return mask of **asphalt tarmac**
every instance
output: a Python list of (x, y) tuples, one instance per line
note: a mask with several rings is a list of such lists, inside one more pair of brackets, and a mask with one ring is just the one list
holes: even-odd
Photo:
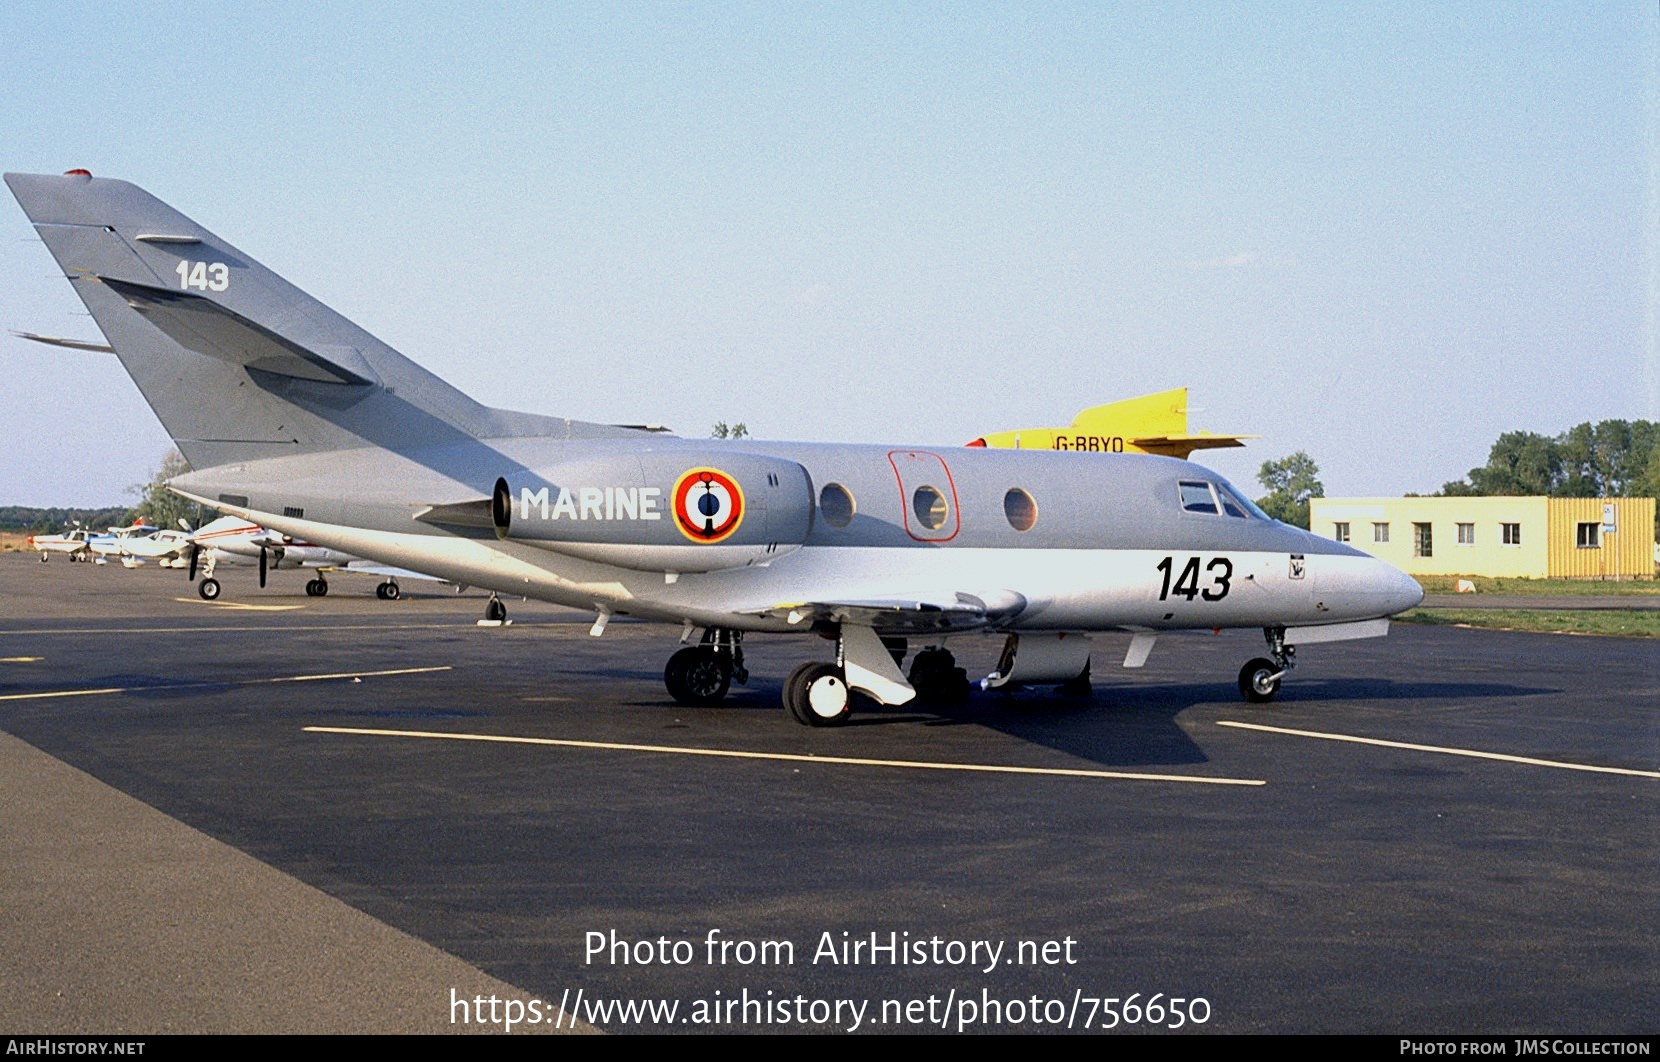
[[(1272, 706), (1244, 705), (1234, 675), (1263, 645), (1254, 631), (1166, 636), (1140, 672), (1117, 668), (1128, 636), (1097, 638), (1093, 696), (977, 694), (963, 709), (868, 711), (840, 730), (802, 728), (776, 705), (783, 676), (831, 647), (817, 638), (749, 637), (750, 680), (717, 709), (673, 706), (660, 677), (679, 630), (615, 621), (596, 639), (581, 613), (509, 600), (510, 627), (478, 627), (484, 598), (406, 584), (404, 601), (376, 601), (371, 580), (337, 575), (326, 598), (306, 598), (298, 575), (226, 572), (220, 602), (197, 600), (180, 572), (39, 562), (0, 556), (0, 872), (0, 1029), (11, 1032), (450, 1031), (565, 1029), (574, 1017), (606, 1031), (1083, 1031), (1654, 1034), (1660, 1009), (1660, 642), (1400, 626), (1385, 639), (1308, 647)], [(1001, 640), (973, 637), (952, 644), (974, 677), (989, 671)]]

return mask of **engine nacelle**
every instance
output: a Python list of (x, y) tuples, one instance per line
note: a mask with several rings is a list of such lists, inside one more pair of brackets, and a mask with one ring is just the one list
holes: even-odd
[(544, 470), (517, 473), (497, 479), (492, 499), (492, 521), (499, 537), (602, 563), (638, 570), (694, 573), (764, 564), (803, 545), (811, 529), (814, 505), (811, 481), (804, 467), (790, 460), (725, 450), (696, 450), (687, 448), (575, 458)]

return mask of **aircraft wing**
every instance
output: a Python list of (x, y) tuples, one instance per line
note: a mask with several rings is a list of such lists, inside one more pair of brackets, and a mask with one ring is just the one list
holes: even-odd
[(1014, 591), (1001, 590), (985, 595), (966, 593), (866, 598), (849, 600), (781, 603), (743, 611), (760, 616), (784, 615), (793, 626), (814, 621), (869, 627), (880, 634), (901, 635), (961, 632), (991, 626), (1017, 615), (1026, 607), (1027, 599)]
[(1256, 439), (1257, 435), (1224, 435), (1207, 432), (1193, 433), (1174, 433), (1151, 436), (1136, 437), (1130, 440), (1133, 445), (1147, 452), (1184, 458), (1194, 450), (1203, 449), (1243, 447), (1245, 439)]
[(335, 571), (368, 574), (390, 579), (428, 581), (446, 583), (450, 581), (443, 578), (393, 566), (367, 561), (355, 560), (339, 566), (332, 566), (326, 570)]

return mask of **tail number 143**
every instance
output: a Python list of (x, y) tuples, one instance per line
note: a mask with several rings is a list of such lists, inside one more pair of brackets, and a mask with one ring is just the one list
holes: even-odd
[(198, 290), (221, 292), (228, 289), (228, 267), (223, 263), (215, 263), (180, 261), (175, 270), (179, 275), (181, 289), (194, 288)]
[(1201, 586), (1201, 557), (1190, 557), (1177, 575), (1173, 558), (1167, 556), (1156, 567), (1163, 576), (1159, 600), (1164, 601), (1176, 595), (1190, 601), (1199, 598), (1209, 601), (1219, 601), (1226, 597), (1229, 591), (1233, 567), (1229, 558), (1217, 557), (1203, 564), (1203, 574), (1209, 585)]

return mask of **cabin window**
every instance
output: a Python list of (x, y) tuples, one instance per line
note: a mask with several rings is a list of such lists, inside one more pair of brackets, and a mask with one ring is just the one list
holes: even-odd
[(1600, 524), (1593, 522), (1579, 522), (1577, 526), (1577, 548), (1584, 549), (1600, 549)]
[(1181, 481), (1179, 485), (1182, 506), (1185, 511), (1215, 515), (1219, 512), (1209, 484), (1204, 482)]
[(1426, 523), (1414, 523), (1414, 545), (1413, 556), (1418, 557), (1428, 558), (1433, 556), (1432, 524)]
[(1373, 532), (1373, 542), (1378, 543), (1385, 544), (1389, 542), (1389, 524), (1386, 522), (1375, 522), (1372, 524)]
[(1473, 523), (1457, 523), (1457, 543), (1460, 545), (1475, 545), (1475, 532)]
[(1035, 524), (1037, 517), (1037, 509), (1034, 499), (1023, 489), (1016, 487), (1009, 490), (1005, 495), (1004, 504), (1006, 518), (1012, 527), (1018, 531), (1023, 532), (1030, 530)]
[(1334, 522), (1334, 536), (1335, 541), (1346, 543), (1351, 540), (1350, 522)]
[(936, 487), (925, 485), (917, 488), (913, 496), (913, 510), (917, 518), (924, 528), (931, 531), (938, 530), (944, 526), (949, 515), (949, 506), (943, 494)]
[(1501, 523), (1501, 543), (1506, 546), (1520, 546), (1522, 540), (1520, 523)]
[(819, 502), (820, 511), (826, 523), (835, 528), (845, 528), (851, 523), (856, 511), (853, 496), (842, 484), (832, 482), (825, 485), (821, 492)]

